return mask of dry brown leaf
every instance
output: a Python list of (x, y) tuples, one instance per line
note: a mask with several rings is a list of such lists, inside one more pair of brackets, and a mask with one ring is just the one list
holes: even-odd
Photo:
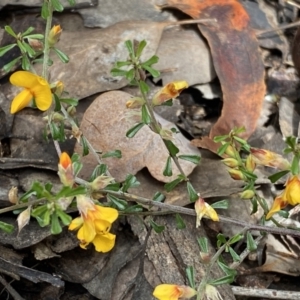
[(218, 135), (223, 135), (228, 133), (235, 127), (245, 126), (246, 130), (243, 137), (247, 138), (254, 132), (258, 118), (259, 118), (265, 92), (264, 75), (264, 66), (259, 51), (258, 43), (256, 39), (254, 31), (249, 27), (249, 17), (246, 11), (238, 1), (234, 0), (205, 0), (201, 1), (191, 0), (166, 0), (167, 5), (175, 7), (186, 13), (195, 19), (208, 18), (214, 18), (218, 22), (213, 22), (198, 26), (201, 32), (207, 40), (211, 50), (214, 66), (222, 87), (223, 97), (223, 107), (221, 116), (211, 130), (208, 138), (201, 141), (195, 140), (194, 145), (207, 148), (215, 152), (219, 146), (212, 142), (212, 138)]
[(114, 77), (109, 73), (117, 61), (127, 60), (128, 56), (127, 50), (124, 44), (126, 40), (131, 40), (135, 39), (140, 41), (146, 39), (147, 45), (143, 52), (141, 59), (145, 60), (151, 57), (156, 52), (165, 23), (160, 23), (141, 21), (130, 21), (119, 23), (104, 29), (96, 29), (77, 32), (63, 32), (61, 39), (57, 46), (58, 48), (69, 56), (70, 62), (67, 64), (62, 63), (58, 58), (52, 57), (54, 63), (50, 69), (50, 76), (52, 81), (61, 80), (64, 84), (67, 91), (74, 97), (81, 99), (96, 93), (103, 91), (118, 89), (128, 84), (126, 79), (119, 77)]
[[(173, 164), (173, 177), (167, 177), (163, 176), (163, 170), (168, 157), (168, 152), (160, 137), (145, 126), (131, 139), (126, 137), (126, 132), (137, 122), (131, 118), (125, 116), (133, 110), (127, 110), (125, 105), (126, 101), (130, 99), (131, 95), (127, 93), (119, 91), (111, 91), (97, 97), (84, 114), (80, 129), (96, 150), (105, 152), (115, 150), (121, 150), (122, 154), (122, 159), (112, 158), (104, 159), (112, 175), (119, 181), (124, 181), (127, 174), (134, 174), (146, 166), (153, 177), (160, 181), (168, 182), (176, 178), (179, 173), (176, 167)], [(180, 132), (174, 136), (174, 142), (180, 150), (180, 154), (187, 154), (200, 155), (199, 149), (191, 146), (189, 142)], [(88, 178), (98, 163), (92, 153), (82, 158), (83, 168), (80, 175), (84, 178)], [(192, 172), (196, 165), (183, 160), (179, 162), (187, 176)], [(169, 129), (176, 126), (157, 115), (158, 120), (163, 128)], [(75, 150), (78, 154), (82, 152), (81, 146), (76, 145)]]

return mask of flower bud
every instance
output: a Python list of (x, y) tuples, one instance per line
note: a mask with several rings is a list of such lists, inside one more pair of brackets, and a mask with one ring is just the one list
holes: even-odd
[(20, 213), (17, 219), (18, 227), (18, 233), (20, 233), (20, 232), (24, 227), (25, 226), (29, 223), (31, 214), (31, 204), (27, 209)]
[(235, 169), (228, 169), (229, 175), (230, 175), (232, 179), (237, 180), (245, 180), (246, 178), (243, 173), (239, 170)]
[(63, 184), (64, 186), (68, 186), (72, 187), (75, 181), (74, 173), (71, 159), (67, 153), (65, 152), (63, 152), (60, 157), (60, 160), (58, 166), (58, 174), (60, 178), (60, 180)]
[(52, 93), (54, 93), (59, 97), (61, 96), (64, 90), (64, 85), (62, 81), (56, 81), (53, 85), (53, 87), (51, 89)]
[(255, 170), (256, 166), (256, 164), (252, 155), (250, 154), (249, 154), (246, 160), (245, 166), (246, 164), (246, 168), (249, 172), (253, 172)]
[(171, 130), (167, 129), (161, 129), (159, 133), (162, 139), (166, 140), (170, 140), (170, 142), (173, 138), (173, 132)]
[(134, 97), (132, 98), (126, 102), (126, 107), (131, 109), (136, 108), (140, 108), (145, 102), (142, 98), (138, 97)]
[(236, 157), (236, 153), (237, 151), (230, 145), (229, 144), (225, 151), (225, 155), (226, 153), (229, 157), (234, 158)]
[(103, 175), (99, 175), (101, 176), (96, 177), (92, 183), (91, 182), (91, 186), (92, 190), (96, 191), (100, 190), (104, 188), (114, 180), (114, 178), (107, 176)]
[(42, 41), (35, 39), (27, 38), (29, 44), (34, 50), (34, 51), (38, 52), (43, 50), (44, 46), (42, 42)]
[(248, 190), (243, 191), (240, 195), (241, 198), (244, 199), (251, 199), (253, 198), (255, 194), (253, 190), (248, 189)]
[(17, 187), (13, 187), (9, 190), (8, 194), (8, 198), (10, 203), (15, 204), (17, 204), (19, 199), (18, 198), (18, 189)]
[(61, 27), (59, 26), (61, 25), (54, 25), (50, 31), (48, 37), (48, 42), (50, 47), (56, 46), (54, 45), (59, 41), (62, 31)]
[(185, 81), (175, 81), (170, 83), (165, 86), (155, 94), (152, 100), (152, 104), (155, 106), (160, 105), (169, 100), (175, 98), (179, 96), (180, 92), (184, 89), (188, 88), (188, 83)]
[(234, 168), (239, 166), (239, 164), (237, 160), (233, 158), (226, 158), (221, 161), (227, 166), (231, 168)]

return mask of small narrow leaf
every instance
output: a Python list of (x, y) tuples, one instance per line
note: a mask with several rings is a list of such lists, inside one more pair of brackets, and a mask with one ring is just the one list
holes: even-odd
[(156, 63), (157, 63), (159, 59), (158, 56), (155, 55), (153, 56), (146, 61), (142, 63), (143, 68), (144, 67), (147, 66), (151, 66)]
[(142, 110), (141, 108), (142, 114), (142, 122), (144, 122), (146, 124), (150, 124), (151, 122), (151, 117), (150, 115), (147, 107), (145, 103), (143, 106), (142, 104)]
[(40, 39), (44, 39), (44, 35), (42, 34), (29, 34), (31, 35), (27, 35), (26, 38), (29, 39), (34, 39), (39, 40)]
[(165, 227), (166, 226), (160, 225), (156, 223), (151, 219), (150, 222), (151, 227), (153, 228), (156, 233), (162, 233), (160, 232), (164, 231)]
[(113, 203), (114, 205), (118, 210), (123, 211), (128, 207), (128, 203), (124, 200), (118, 198), (108, 193), (107, 195), (107, 199)]
[(179, 183), (183, 181), (183, 179), (181, 178), (176, 178), (176, 179), (164, 185), (165, 190), (168, 192), (169, 192), (175, 188)]
[(139, 42), (136, 52), (136, 57), (139, 58), (140, 58), (141, 55), (144, 49), (147, 44), (145, 40), (143, 40)]
[(291, 167), (291, 171), (293, 175), (298, 175), (299, 173), (299, 156), (297, 155), (295, 155), (292, 161)]
[(12, 36), (17, 39), (17, 35), (11, 27), (7, 25), (7, 26), (4, 27), (5, 31)]
[(9, 51), (14, 48), (17, 44), (15, 43), (13, 44), (11, 44), (0, 48), (0, 57), (2, 56)]
[(268, 179), (273, 183), (274, 183), (284, 176), (290, 172), (289, 170), (283, 170), (285, 171), (281, 171), (276, 173), (269, 176)]
[(167, 159), (163, 173), (163, 175), (169, 177), (173, 175), (172, 170), (172, 158), (169, 156)]
[(220, 141), (225, 141), (228, 137), (228, 135), (224, 135), (220, 136), (215, 136), (213, 139), (214, 142), (217, 143), (222, 142)]
[(79, 102), (78, 99), (73, 98), (69, 98), (65, 99), (66, 98), (61, 98), (60, 101), (69, 105), (73, 106), (77, 106)]
[(119, 150), (113, 150), (115, 151), (110, 151), (103, 154), (102, 157), (103, 158), (113, 157), (117, 158), (121, 158), (122, 156), (121, 151)]
[(113, 68), (110, 72), (112, 76), (116, 77), (118, 76), (122, 76), (122, 77), (126, 75), (127, 73), (127, 71), (125, 70), (120, 69), (116, 68)]
[(200, 249), (200, 251), (204, 253), (208, 253), (209, 252), (208, 245), (208, 239), (205, 237), (200, 237), (197, 239)]
[(10, 224), (0, 221), (0, 229), (7, 233), (12, 233), (14, 229), (14, 226)]
[(127, 175), (125, 180), (123, 184), (122, 190), (123, 192), (127, 192), (129, 188), (134, 188), (139, 186), (140, 184), (140, 183), (134, 175), (130, 174), (128, 175)]
[(83, 156), (85, 156), (89, 154), (89, 148), (86, 140), (84, 136), (81, 136), (81, 139), (80, 139), (82, 147), (83, 147)]
[(233, 282), (234, 280), (234, 276), (230, 275), (228, 275), (223, 277), (222, 277), (215, 280), (210, 281), (208, 282), (209, 284), (214, 286), (216, 285), (229, 284)]
[(180, 214), (176, 213), (175, 217), (176, 219), (176, 228), (179, 229), (185, 229), (186, 227), (186, 225)]
[(23, 57), (22, 55), (22, 60), (21, 64), (23, 69), (28, 71), (29, 69), (30, 71), (30, 62), (27, 56), (28, 55), (24, 55)]
[(117, 61), (115, 65), (118, 69), (119, 68), (126, 66), (131, 65), (131, 62), (129, 61)]
[(217, 153), (220, 157), (221, 156), (223, 155), (230, 144), (231, 143), (227, 142), (223, 144), (223, 145), (218, 148)]
[(64, 53), (58, 49), (57, 48), (53, 48), (53, 49), (59, 58), (63, 63), (68, 63), (69, 61), (69, 57)]
[(18, 57), (12, 61), (5, 65), (4, 64), (3, 70), (6, 72), (10, 72), (13, 67), (22, 59), (22, 56), (20, 56)]
[(249, 232), (247, 232), (247, 249), (250, 251), (255, 251), (257, 248), (257, 246), (255, 242), (251, 233)]
[(212, 204), (211, 203), (211, 207), (213, 207), (215, 209), (228, 209), (229, 205), (228, 200), (224, 199), (225, 200), (218, 201)]
[(240, 261), (240, 258), (238, 254), (234, 251), (232, 247), (229, 247), (229, 251), (234, 261)]
[(61, 12), (65, 9), (64, 8), (60, 1), (58, 0), (50, 0), (52, 3), (52, 5), (55, 11)]
[(160, 72), (159, 71), (152, 68), (146, 65), (144, 65), (143, 68), (147, 71), (155, 78), (159, 77), (160, 76)]
[(179, 150), (172, 141), (168, 140), (164, 140), (165, 145), (167, 146), (168, 150), (169, 151), (171, 156), (176, 156), (179, 152)]
[(186, 269), (186, 273), (189, 283), (190, 286), (194, 289), (196, 289), (195, 282), (195, 274), (193, 266), (188, 266)]
[(23, 38), (24, 37), (28, 35), (33, 31), (34, 31), (34, 27), (29, 27), (26, 31), (22, 33)]
[(197, 155), (180, 155), (177, 157), (183, 160), (189, 161), (197, 165), (198, 164), (199, 164), (201, 157)]
[(135, 56), (133, 45), (133, 44), (131, 40), (127, 40), (126, 42), (125, 40), (125, 45), (130, 55), (131, 54), (133, 56)]
[(49, 10), (48, 6), (48, 2), (47, 1), (43, 1), (41, 12), (41, 14), (42, 18), (46, 20), (48, 17), (50, 13)]
[(198, 200), (199, 197), (196, 191), (190, 182), (188, 180), (187, 185), (187, 189), (189, 197), (190, 202), (196, 202), (194, 201)]
[(150, 90), (149, 86), (143, 81), (139, 81), (139, 87), (142, 93), (144, 94), (148, 94)]
[(166, 197), (162, 193), (158, 192), (156, 192), (153, 197), (152, 200), (155, 201), (160, 202), (164, 201)]
[(143, 123), (139, 123), (137, 124), (126, 132), (126, 137), (130, 138), (134, 137), (137, 133), (145, 124)]
[(58, 217), (56, 212), (54, 212), (51, 216), (51, 234), (56, 235), (56, 234), (60, 234), (62, 232), (62, 228), (59, 222)]

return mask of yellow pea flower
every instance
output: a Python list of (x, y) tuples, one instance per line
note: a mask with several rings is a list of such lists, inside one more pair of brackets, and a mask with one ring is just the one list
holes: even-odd
[(268, 150), (255, 148), (251, 148), (250, 150), (253, 159), (256, 164), (270, 167), (277, 168), (281, 170), (286, 170), (290, 169), (290, 165), (289, 161), (279, 154), (276, 153)]
[(11, 106), (11, 113), (13, 114), (19, 111), (28, 106), (31, 100), (34, 99), (37, 107), (42, 111), (45, 111), (50, 108), (52, 101), (52, 95), (51, 91), (50, 86), (47, 81), (43, 78), (30, 72), (26, 71), (17, 71), (10, 76), (10, 80), (11, 84), (24, 88), (13, 100)]
[(69, 226), (69, 230), (78, 230), (77, 237), (80, 241), (80, 247), (84, 249), (91, 243), (93, 243), (97, 252), (109, 252), (113, 248), (115, 244), (115, 240), (116, 236), (110, 233), (111, 226), (113, 222), (117, 219), (118, 215), (118, 211), (114, 208), (104, 207), (94, 204), (91, 198), (84, 195), (77, 195), (77, 206), (81, 216), (74, 219)]
[(188, 286), (182, 286), (171, 284), (163, 284), (156, 286), (156, 287), (153, 293), (153, 296), (160, 300), (173, 300), (184, 299), (182, 298), (188, 299), (196, 295), (197, 292), (192, 288)]
[(267, 219), (271, 218), (273, 214), (285, 207), (289, 204), (295, 206), (295, 205), (300, 203), (300, 180), (299, 176), (295, 175), (289, 178), (286, 183), (286, 186), (284, 190), (280, 195), (276, 197), (272, 206), (266, 217), (266, 219)]
[(152, 104), (155, 105), (160, 105), (169, 100), (175, 98), (179, 96), (180, 92), (184, 89), (188, 88), (188, 83), (185, 81), (175, 81), (170, 83), (165, 86), (159, 91), (155, 94), (152, 100)]
[(209, 204), (205, 202), (203, 198), (199, 197), (199, 198), (195, 203), (196, 219), (196, 228), (200, 226), (200, 222), (204, 215), (205, 216), (206, 216), (214, 221), (219, 221), (219, 218), (217, 213)]

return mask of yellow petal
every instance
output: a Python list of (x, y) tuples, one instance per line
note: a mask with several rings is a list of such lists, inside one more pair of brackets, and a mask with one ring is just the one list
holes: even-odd
[(156, 287), (153, 293), (153, 296), (160, 300), (176, 300), (182, 295), (182, 291), (179, 286), (170, 284), (163, 284), (156, 286)]
[(78, 217), (74, 219), (73, 219), (68, 228), (70, 230), (77, 230), (81, 225), (82, 227), (83, 221), (82, 217)]
[(22, 87), (30, 89), (38, 84), (38, 76), (30, 72), (26, 71), (17, 71), (10, 76), (10, 81), (13, 85)]
[(95, 227), (93, 222), (89, 220), (84, 220), (82, 227), (79, 230), (77, 234), (77, 238), (83, 243), (90, 244), (88, 243), (92, 242), (96, 235)]
[(27, 106), (29, 104), (33, 97), (33, 96), (29, 89), (25, 89), (19, 93), (13, 100), (11, 106), (11, 114), (13, 114), (21, 110)]
[(118, 217), (118, 212), (116, 209), (108, 207), (104, 207), (97, 205), (95, 205), (95, 209), (94, 214), (95, 214), (98, 216), (95, 218), (104, 220), (110, 223), (113, 223)]
[(219, 218), (217, 213), (209, 204), (205, 203), (206, 208), (206, 212), (205, 215), (206, 215), (211, 219), (214, 221), (219, 221)]
[(52, 103), (52, 95), (50, 87), (47, 81), (41, 77), (38, 77), (37, 82), (38, 80), (38, 84), (32, 87), (31, 90), (35, 98), (35, 101), (37, 106), (39, 110), (44, 111), (45, 111), (50, 108), (50, 107)]
[(293, 206), (299, 203), (300, 203), (300, 182), (298, 176), (292, 176), (288, 181), (286, 185), (285, 191), (285, 195), (287, 200), (289, 204), (293, 205)]
[(97, 234), (94, 239), (93, 242), (94, 245), (97, 252), (108, 252), (113, 248), (115, 244), (115, 240), (116, 236), (110, 233), (105, 233), (107, 234)]
[(287, 201), (286, 201), (280, 196), (278, 197), (276, 197), (272, 206), (266, 217), (267, 220), (272, 217), (273, 214), (279, 211), (283, 208), (288, 204)]
[(98, 219), (94, 221), (95, 229), (97, 234), (104, 234), (110, 231), (111, 225), (112, 224), (105, 220), (103, 220)]

